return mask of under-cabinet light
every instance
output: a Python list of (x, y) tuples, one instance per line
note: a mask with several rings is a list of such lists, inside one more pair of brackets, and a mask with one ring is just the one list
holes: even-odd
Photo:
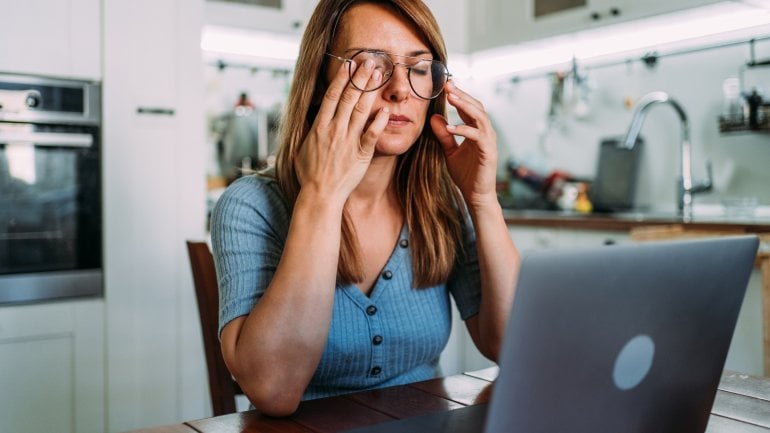
[(202, 30), (201, 47), (204, 52), (210, 55), (242, 56), (275, 64), (281, 64), (292, 67), (296, 61), (299, 51), (299, 40), (295, 37), (281, 34), (206, 25)]
[[(489, 78), (556, 66), (571, 62), (573, 58), (581, 61), (618, 56), (628, 56), (636, 52), (640, 54), (667, 44), (676, 44), (678, 48), (684, 48), (689, 43), (693, 46), (703, 43), (702, 39), (708, 37), (713, 40), (716, 35), (728, 35), (737, 31), (756, 28), (770, 25), (770, 0), (744, 0), (718, 3), (704, 7), (647, 19), (613, 25), (515, 45), (476, 52), (471, 55), (471, 75), (476, 79)], [(762, 30), (770, 33), (770, 28)]]

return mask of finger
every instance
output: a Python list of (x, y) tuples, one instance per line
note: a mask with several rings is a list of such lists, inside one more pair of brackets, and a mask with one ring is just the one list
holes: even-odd
[[(371, 112), (371, 108), (378, 96), (376, 92), (363, 92), (355, 106), (352, 112), (350, 120), (349, 129), (352, 133), (360, 135), (361, 133), (372, 116)], [(369, 79), (369, 84), (378, 85), (383, 78), (381, 72), (375, 69)]]
[(477, 105), (467, 99), (463, 98), (457, 94), (453, 93), (448, 95), (447, 101), (456, 108), (461, 119), (467, 124), (474, 124), (477, 128), (486, 129), (490, 126), (488, 117), (482, 106), (481, 108)]
[(459, 146), (454, 136), (447, 128), (448, 124), (447, 120), (442, 116), (438, 114), (434, 114), (429, 121), (434, 134), (441, 145), (445, 152), (448, 152)]
[(316, 123), (323, 125), (328, 124), (333, 118), (336, 112), (339, 101), (348, 84), (350, 75), (350, 71), (356, 71), (357, 67), (356, 63), (351, 60), (348, 62), (343, 62), (336, 72), (324, 95), (318, 114), (316, 118)]
[(384, 130), (389, 120), (390, 113), (388, 107), (384, 107), (378, 111), (378, 112), (361, 138), (361, 149), (365, 155), (369, 155), (373, 154), (375, 146), (381, 134)]
[(466, 139), (471, 140), (475, 142), (480, 142), (483, 135), (478, 128), (467, 125), (447, 125), (446, 128), (449, 134), (451, 134), (454, 136), (460, 136)]
[[(335, 120), (347, 126), (351, 119), (351, 115), (354, 109), (362, 110), (363, 107), (356, 108), (356, 106), (363, 95), (370, 92), (364, 92), (358, 89), (351, 84), (347, 86), (341, 94), (334, 119)], [(365, 89), (365, 85), (369, 80), (374, 70), (374, 62), (368, 59), (363, 65), (356, 70), (352, 78), (357, 83), (362, 83), (358, 86)], [(366, 110), (368, 116), (368, 107)]]
[(463, 100), (467, 101), (482, 111), (485, 111), (483, 104), (478, 100), (455, 85), (454, 81), (449, 80), (446, 85), (447, 94), (449, 95), (453, 94), (459, 96)]

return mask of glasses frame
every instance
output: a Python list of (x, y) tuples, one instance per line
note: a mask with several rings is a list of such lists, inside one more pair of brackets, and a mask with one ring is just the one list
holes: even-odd
[[(450, 80), (452, 76), (447, 67), (443, 62), (437, 60), (418, 57), (414, 56), (400, 55), (372, 49), (363, 49), (355, 52), (350, 58), (338, 56), (329, 52), (325, 54), (337, 60), (344, 62), (348, 64), (349, 80), (350, 84), (358, 90), (365, 92), (369, 92), (379, 90), (387, 84), (395, 71), (396, 66), (401, 66), (407, 69), (407, 76), (410, 87), (413, 93), (422, 100), (432, 100), (440, 96), (444, 90), (443, 85), (439, 92), (432, 96), (427, 98), (419, 94), (416, 90), (412, 82), (411, 76), (412, 68), (416, 65), (410, 65), (405, 63), (393, 61), (392, 56), (403, 58), (414, 59), (420, 61), (428, 61), (432, 63), (437, 63), (443, 67), (443, 72), (446, 78), (444, 84)], [(384, 54), (392, 66), (389, 74), (383, 74), (383, 79), (378, 86), (372, 89), (363, 89), (356, 85), (353, 79), (354, 72), (352, 69), (353, 58), (364, 52), (379, 54)]]

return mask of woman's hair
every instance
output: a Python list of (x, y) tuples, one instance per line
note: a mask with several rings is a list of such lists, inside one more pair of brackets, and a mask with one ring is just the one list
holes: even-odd
[[(457, 255), (462, 252), (462, 227), (465, 216), (461, 197), (450, 177), (446, 166), (444, 154), (428, 123), (431, 115), (435, 113), (446, 115), (446, 104), (444, 96), (431, 100), (421, 136), (407, 152), (399, 156), (395, 173), (396, 188), (409, 232), (412, 255), (414, 283), (415, 287), (429, 287), (446, 281), (453, 268)], [(327, 57), (325, 53), (331, 48), (341, 16), (353, 3), (369, 3), (382, 5), (391, 9), (413, 24), (436, 59), (446, 63), (446, 51), (440, 30), (433, 16), (425, 4), (419, 0), (320, 0), (307, 26), (300, 48), (293, 81), (281, 122), (275, 172), (279, 184), (291, 204), (296, 200), (300, 188), (295, 163), (298, 151), (314, 121), (327, 86), (325, 75)], [(364, 278), (362, 259), (354, 227), (348, 213), (343, 211), (342, 236), (337, 278), (343, 282), (361, 282)]]

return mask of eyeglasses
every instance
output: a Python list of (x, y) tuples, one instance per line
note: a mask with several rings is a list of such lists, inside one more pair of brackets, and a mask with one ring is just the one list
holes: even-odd
[[(340, 57), (330, 53), (325, 54), (340, 61), (347, 62), (349, 67), (350, 82), (356, 89), (367, 92), (380, 89), (389, 81), (393, 74), (396, 65), (400, 65), (406, 68), (408, 72), (407, 76), (411, 88), (419, 98), (429, 100), (434, 99), (440, 95), (446, 83), (451, 77), (446, 66), (439, 61), (410, 56), (397, 55), (375, 50), (360, 50), (349, 58)], [(375, 70), (379, 70), (383, 78), (379, 83), (368, 82), (363, 86), (356, 83), (353, 77), (352, 61), (358, 65), (362, 65), (368, 60), (372, 60)], [(408, 59), (409, 63), (394, 62), (390, 57), (396, 57)]]

